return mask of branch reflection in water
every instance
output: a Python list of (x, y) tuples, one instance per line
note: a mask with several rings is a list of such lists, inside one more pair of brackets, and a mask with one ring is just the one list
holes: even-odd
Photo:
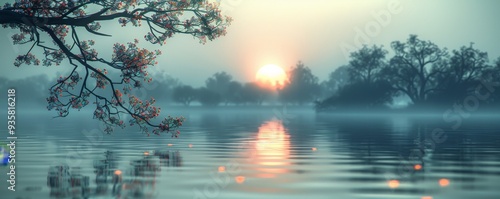
[(115, 198), (129, 198), (146, 199), (155, 198), (158, 190), (155, 188), (157, 178), (160, 176), (161, 166), (166, 167), (182, 167), (182, 159), (179, 151), (163, 151), (143, 152), (141, 158), (130, 161), (129, 165), (120, 165), (118, 156), (113, 151), (106, 151), (104, 154), (104, 159), (94, 161), (93, 165), (94, 169), (95, 179), (90, 183), (90, 177), (82, 174), (80, 167), (70, 167), (66, 165), (60, 165), (49, 168), (47, 179), (47, 184), (50, 189), (50, 196), (60, 198), (80, 198), (78, 197), (88, 198), (102, 196), (112, 196)]

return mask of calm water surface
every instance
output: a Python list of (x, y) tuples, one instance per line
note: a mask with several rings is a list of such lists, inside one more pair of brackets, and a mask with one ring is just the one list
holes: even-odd
[[(222, 199), (279, 198), (294, 199), (311, 198), (334, 198), (353, 199), (364, 198), (385, 199), (389, 198), (438, 199), (477, 198), (494, 199), (500, 198), (500, 118), (479, 117), (464, 119), (459, 128), (451, 129), (452, 123), (446, 123), (439, 117), (379, 116), (335, 116), (317, 115), (311, 111), (292, 111), (282, 114), (270, 111), (227, 111), (221, 112), (205, 111), (173, 112), (172, 115), (184, 115), (187, 119), (179, 139), (162, 136), (147, 137), (129, 128), (118, 130), (112, 135), (100, 135), (98, 123), (88, 119), (88, 113), (77, 113), (63, 119), (52, 119), (44, 114), (18, 113), (17, 170), (16, 192), (6, 191), (7, 184), (3, 180), (0, 198), (5, 199), (82, 198), (152, 198), (165, 199), (218, 198)], [(439, 127), (445, 132), (437, 137), (431, 133)], [(1, 167), (1, 172), (6, 174), (7, 168)]]

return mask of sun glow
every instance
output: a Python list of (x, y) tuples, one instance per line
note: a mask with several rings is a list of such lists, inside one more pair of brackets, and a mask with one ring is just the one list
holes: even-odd
[(257, 80), (262, 86), (272, 88), (281, 87), (284, 85), (287, 78), (285, 71), (280, 67), (271, 63), (260, 68), (256, 75)]

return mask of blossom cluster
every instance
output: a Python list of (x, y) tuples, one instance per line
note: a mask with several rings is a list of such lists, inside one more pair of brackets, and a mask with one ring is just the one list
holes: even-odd
[(123, 100), (123, 94), (119, 91), (121, 90), (116, 89), (111, 101), (111, 105), (112, 104), (115, 106), (119, 106), (120, 104), (124, 104), (125, 102)]
[(98, 53), (96, 49), (91, 48), (95, 43), (95, 41), (93, 40), (88, 40), (86, 41), (81, 41), (80, 44), (79, 49), (80, 47), (81, 52), (83, 52), (83, 55), (79, 54), (78, 56), (80, 57), (84, 57), (87, 60), (97, 60), (98, 58)]
[(102, 105), (98, 103), (94, 103), (96, 104), (96, 108), (94, 111), (94, 119), (97, 119), (102, 122), (107, 126), (104, 130), (104, 132), (109, 134), (114, 131), (115, 126), (123, 128), (125, 127), (125, 125), (124, 121), (119, 118), (119, 116), (113, 116), (116, 114), (112, 114), (109, 112), (108, 105)]
[(28, 65), (33, 63), (34, 65), (38, 65), (40, 64), (40, 60), (35, 57), (36, 56), (31, 53), (30, 53), (23, 55), (19, 55), (16, 57), (14, 62), (14, 66), (18, 67), (23, 64), (27, 64)]
[[(182, 117), (168, 117), (163, 119), (159, 125), (151, 125), (152, 120), (160, 115), (161, 109), (153, 105), (156, 103), (154, 98), (144, 101), (129, 93), (128, 95), (128, 101), (123, 100), (124, 94), (117, 89), (116, 88), (114, 96), (109, 104), (106, 100), (103, 106), (101, 103), (96, 102), (96, 108), (94, 111), (94, 118), (103, 122), (107, 127), (103, 130), (107, 133), (110, 133), (114, 131), (114, 127), (118, 127), (125, 128), (125, 123), (121, 119), (119, 114), (113, 113), (109, 110), (120, 106), (128, 103), (128, 108), (126, 109), (132, 112), (128, 113), (133, 117), (128, 122), (130, 126), (138, 125), (142, 132), (147, 134), (149, 136), (151, 132), (156, 135), (166, 132), (172, 132), (172, 137), (177, 137), (181, 134), (177, 129), (181, 126), (185, 119)], [(153, 131), (149, 130), (148, 126), (153, 126)]]
[(106, 74), (107, 76), (108, 72), (106, 69), (102, 70), (101, 69), (97, 69), (98, 72), (92, 72), (90, 76), (96, 79), (96, 87), (99, 88), (103, 89), (107, 87), (105, 86), (109, 84), (109, 82), (105, 76)]
[[(150, 66), (153, 66), (157, 64), (155, 60), (157, 55), (161, 55), (161, 51), (157, 50), (153, 51), (143, 48), (139, 48), (137, 45), (139, 40), (135, 39), (134, 42), (130, 42), (126, 45), (117, 43), (114, 45), (113, 50), (112, 61), (115, 63), (121, 63), (121, 70), (123, 79), (125, 83), (130, 83), (134, 77), (142, 77), (144, 81), (150, 82), (152, 79), (147, 77), (148, 73), (146, 69)], [(134, 84), (139, 84), (138, 82)], [(140, 85), (136, 85), (136, 87)]]
[(72, 96), (70, 100), (71, 106), (73, 109), (77, 109), (79, 110), (85, 106), (89, 104), (88, 98), (87, 100), (88, 95), (83, 95), (83, 97), (78, 97)]
[(16, 44), (21, 44), (26, 42), (30, 40), (31, 39), (29, 39), (25, 36), (29, 34), (27, 33), (26, 33), (20, 32), (22, 33), (17, 33), (11, 36), (13, 37), (11, 37), (13, 41), (14, 46)]
[(89, 24), (88, 25), (89, 29), (93, 31), (97, 31), (101, 28), (101, 24), (98, 22), (93, 22)]
[(61, 42), (65, 43), (65, 39), (69, 32), (69, 27), (66, 25), (52, 25), (48, 27), (56, 34), (56, 35)]
[[(164, 132), (168, 132), (172, 130), (170, 129), (175, 129), (181, 126), (185, 119), (184, 117), (175, 117), (168, 116), (167, 118), (163, 118), (165, 119), (160, 123), (159, 127), (155, 128), (152, 132), (156, 135), (160, 135), (160, 133)], [(180, 134), (180, 131), (177, 130), (175, 133), (176, 134), (172, 133), (172, 137), (173, 137), (177, 138)]]
[(56, 65), (60, 65), (60, 64), (64, 59), (66, 57), (63, 51), (61, 50), (55, 50), (45, 49), (44, 52), (45, 58), (43, 61), (43, 65), (46, 66), (51, 66), (53, 62)]
[(130, 120), (130, 124), (132, 125), (135, 123), (141, 123), (150, 121), (152, 118), (156, 118), (160, 113), (161, 109), (157, 107), (154, 106), (155, 101), (154, 97), (149, 100), (144, 101), (144, 102), (135, 96), (133, 95), (129, 95), (129, 101), (130, 109), (132, 110), (133, 114), (133, 119)]
[[(172, 0), (168, 1), (148, 1), (134, 2), (125, 6), (120, 2), (112, 9), (116, 10), (127, 10), (130, 5), (134, 6), (144, 6), (144, 10), (139, 10), (132, 12), (130, 17), (123, 17), (118, 20), (123, 27), (130, 23), (134, 26), (141, 26), (141, 20), (147, 20), (152, 30), (143, 37), (148, 41), (154, 44), (165, 44), (167, 39), (171, 37), (176, 33), (190, 34), (199, 39), (201, 43), (206, 43), (207, 39), (212, 40), (226, 34), (226, 27), (232, 22), (232, 18), (226, 16), (222, 16), (218, 3), (204, 0)], [(193, 11), (194, 16), (187, 18), (182, 17), (187, 10)]]
[[(82, 78), (79, 76), (78, 72), (74, 71), (70, 76), (65, 77), (61, 76), (57, 79), (57, 83), (49, 89), (51, 95), (46, 99), (48, 103), (47, 109), (50, 110), (55, 109), (58, 113), (59, 116), (63, 117), (68, 114), (68, 107), (79, 110), (89, 104), (88, 98), (91, 94), (88, 92), (83, 92), (79, 95), (74, 95), (66, 96), (67, 93), (71, 93), (71, 90), (74, 90), (77, 85)], [(67, 103), (63, 103), (64, 99), (65, 98), (69, 99)]]
[[(129, 108), (133, 111), (132, 118), (128, 121), (131, 126), (138, 124), (141, 128), (141, 130), (149, 136), (150, 132), (148, 128), (143, 125), (146, 123), (148, 123), (153, 119), (159, 116), (161, 109), (155, 106), (154, 105), (156, 101), (153, 97), (149, 100), (143, 101), (133, 95), (129, 95)], [(164, 118), (160, 124), (154, 127), (152, 134), (159, 135), (164, 132), (170, 132), (176, 129), (182, 125), (182, 123), (185, 119), (182, 117), (176, 117), (174, 118), (169, 116)], [(178, 130), (176, 133), (172, 133), (172, 137), (178, 137), (180, 133)]]

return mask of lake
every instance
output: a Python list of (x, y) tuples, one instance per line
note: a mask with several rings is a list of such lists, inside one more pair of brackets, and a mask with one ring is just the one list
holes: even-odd
[[(148, 137), (140, 133), (133, 127), (118, 129), (111, 135), (101, 135), (99, 122), (92, 120), (89, 112), (72, 112), (69, 117), (52, 119), (50, 113), (19, 111), (17, 115), (16, 170), (16, 192), (8, 191), (5, 180), (1, 182), (1, 199), (86, 198), (169, 198), (178, 199), (217, 198), (221, 199), (280, 198), (286, 199), (323, 198), (361, 199), (366, 198), (450, 199), (465, 198), (497, 199), (500, 194), (500, 118), (475, 115), (463, 119), (461, 124), (445, 122), (441, 116), (379, 115), (337, 115), (317, 114), (309, 109), (284, 109), (279, 107), (259, 110), (246, 109), (242, 110), (231, 109), (216, 111), (192, 108), (188, 110), (178, 108), (169, 112), (172, 116), (182, 115), (187, 119), (182, 128), (180, 138), (172, 138), (168, 135)], [(4, 165), (0, 168), (4, 180), (8, 171)]]

